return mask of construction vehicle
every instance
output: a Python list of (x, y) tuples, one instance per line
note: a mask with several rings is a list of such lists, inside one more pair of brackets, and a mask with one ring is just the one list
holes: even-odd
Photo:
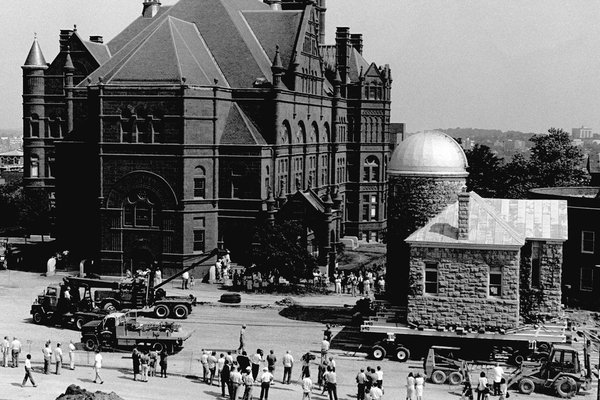
[(379, 360), (383, 359), (387, 356), (391, 356), (398, 361), (402, 362), (406, 362), (410, 357), (410, 351), (402, 344), (401, 344), (393, 333), (387, 335), (387, 337), (375, 343), (372, 347), (370, 351), (370, 355), (372, 359)]
[(507, 387), (516, 386), (522, 394), (531, 394), (535, 389), (550, 391), (560, 398), (572, 398), (580, 389), (591, 390), (591, 366), (588, 342), (583, 347), (583, 366), (580, 361), (578, 351), (569, 345), (553, 345), (547, 360), (534, 363), (525, 362), (510, 375), (507, 381)]
[(466, 361), (459, 358), (461, 352), (461, 348), (444, 346), (432, 346), (429, 350), (427, 356), (424, 361), (424, 367), (425, 377), (429, 379), (432, 383), (441, 384), (447, 382), (452, 385), (458, 385), (462, 383), (465, 376), (468, 376), (468, 365)]
[(126, 313), (113, 313), (106, 315), (103, 319), (89, 322), (83, 326), (81, 341), (85, 350), (92, 351), (101, 349), (126, 350), (139, 346), (159, 352), (165, 350), (169, 355), (182, 350), (184, 341), (190, 337), (192, 333), (186, 333), (182, 330), (180, 325), (171, 322), (149, 323), (140, 323), (137, 319), (137, 311)]
[[(201, 259), (197, 261), (155, 286), (154, 284), (155, 268), (151, 269), (146, 275), (119, 281), (104, 279), (98, 279), (74, 277), (64, 277), (62, 283), (48, 286), (45, 292), (36, 299), (31, 307), (30, 313), (35, 323), (58, 323), (75, 326), (79, 329), (86, 323), (92, 320), (101, 319), (110, 312), (127, 309), (144, 309), (157, 318), (166, 318), (170, 316), (179, 319), (187, 318), (196, 302), (195, 296), (167, 296), (163, 287), (186, 272), (205, 262), (219, 253), (216, 249), (208, 254), (202, 255)], [(64, 294), (67, 287), (70, 287), (71, 300), (66, 301)]]

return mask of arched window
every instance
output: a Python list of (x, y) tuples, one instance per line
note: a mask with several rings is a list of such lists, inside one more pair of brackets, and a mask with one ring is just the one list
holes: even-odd
[(60, 138), (61, 136), (61, 126), (63, 121), (62, 120), (60, 116), (53, 115), (52, 114), (48, 120), (48, 122), (50, 137), (55, 138)]
[(311, 125), (311, 127), (309, 139), (309, 143), (316, 143), (318, 140), (319, 135), (318, 131), (318, 127), (315, 121)]
[(305, 143), (306, 141), (306, 132), (304, 124), (301, 120), (298, 124), (298, 125), (295, 137), (295, 143)]
[(379, 181), (379, 160), (374, 156), (369, 156), (365, 161), (363, 167), (363, 181), (368, 182), (375, 182)]
[(124, 200), (123, 205), (124, 225), (127, 226), (147, 228), (150, 227), (156, 227), (159, 225), (158, 216), (158, 205), (156, 199), (143, 189), (131, 194)]
[(30, 161), (30, 176), (31, 178), (35, 178), (39, 177), (39, 159), (37, 155), (32, 155)]
[(330, 141), (330, 132), (329, 125), (327, 122), (324, 124), (324, 128), (322, 133), (321, 142), (324, 143), (329, 143)]
[(205, 171), (203, 167), (199, 166), (195, 168), (193, 180), (194, 184), (194, 198), (199, 198), (204, 199), (206, 196), (206, 182)]
[(280, 144), (289, 144), (291, 140), (291, 131), (289, 123), (286, 121), (284, 121), (281, 126), (280, 129), (280, 136), (279, 138)]
[(40, 132), (39, 115), (34, 113), (35, 114), (31, 114), (30, 121), (30, 129), (31, 137), (40, 137)]

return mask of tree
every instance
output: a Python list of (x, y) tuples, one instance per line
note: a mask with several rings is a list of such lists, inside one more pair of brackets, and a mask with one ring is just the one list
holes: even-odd
[(583, 167), (584, 157), (583, 151), (577, 146), (573, 145), (569, 134), (561, 129), (550, 128), (547, 135), (534, 135), (530, 140), (533, 144), (529, 162), (532, 174), (534, 178), (536, 187), (579, 186), (589, 184), (589, 176)]
[(528, 191), (535, 186), (535, 176), (532, 174), (529, 160), (525, 158), (522, 154), (517, 154), (512, 157), (511, 161), (505, 165), (500, 173), (502, 179), (500, 182), (498, 194), (501, 198), (523, 199), (528, 197)]
[(27, 233), (35, 233), (46, 234), (51, 232), (53, 216), (52, 218), (53, 211), (47, 193), (41, 190), (27, 190), (22, 192), (19, 216), (19, 225), (24, 228)]
[(473, 148), (465, 152), (469, 166), (467, 170), (469, 174), (466, 180), (468, 191), (474, 191), (483, 197), (498, 197), (499, 184), (500, 186), (503, 182), (501, 175), (503, 168), (503, 159), (496, 156), (487, 145), (476, 144)]
[(303, 238), (305, 234), (301, 225), (294, 221), (277, 221), (274, 225), (264, 222), (257, 226), (254, 238), (253, 247), (251, 251), (251, 260), (256, 264), (256, 268), (262, 272), (273, 272), (278, 271), (279, 274), (290, 281), (296, 281), (301, 278), (305, 278), (312, 277), (312, 272), (316, 265), (316, 259), (307, 251), (307, 247), (303, 242)]

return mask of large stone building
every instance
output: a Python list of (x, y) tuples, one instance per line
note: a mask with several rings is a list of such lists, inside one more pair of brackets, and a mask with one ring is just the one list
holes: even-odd
[(237, 261), (243, 261), (248, 251), (256, 218), (284, 215), (303, 219), (307, 234), (307, 246), (316, 247), (321, 265), (334, 263), (336, 245), (344, 234), (377, 241), (386, 228), (387, 185), (385, 172), (389, 155), (389, 121), (392, 78), (390, 68), (365, 61), (361, 34), (351, 34), (348, 28), (336, 28), (335, 44), (325, 45), (325, 0), (182, 0), (168, 8), (155, 0), (144, 1), (142, 15), (106, 45), (98, 35), (84, 41), (76, 29), (60, 31), (60, 53), (47, 65), (36, 40), (24, 65), (24, 123), (25, 181), (28, 189), (39, 188), (56, 195), (58, 236), (65, 246), (82, 255), (99, 256), (104, 269), (115, 271), (134, 262), (154, 260), (176, 267), (195, 254), (217, 247), (228, 247)]
[(540, 316), (553, 315), (560, 310), (563, 243), (567, 238), (567, 205), (565, 201), (543, 200), (484, 199), (473, 192), (464, 191), (467, 164), (465, 154), (455, 140), (441, 132), (425, 132), (413, 136), (401, 143), (392, 155), (389, 172), (390, 190), (390, 237), (388, 244), (388, 269), (395, 299), (407, 305), (407, 321), (412, 324), (433, 327), (450, 325), (483, 328), (515, 328), (520, 324), (522, 316), (533, 312)]

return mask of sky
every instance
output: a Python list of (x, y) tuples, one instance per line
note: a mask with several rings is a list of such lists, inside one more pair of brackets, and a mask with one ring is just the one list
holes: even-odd
[[(600, 133), (600, 8), (595, 0), (477, 0), (327, 0), (326, 42), (334, 44), (335, 26), (349, 26), (352, 33), (364, 34), (364, 55), (368, 62), (390, 65), (394, 81), (392, 91), (392, 122), (404, 122), (409, 132), (428, 129), (464, 127), (542, 132), (551, 127), (570, 128), (585, 125)], [(10, 0), (3, 3), (4, 22), (0, 26), (2, 61), (0, 65), (0, 128), (20, 128), (22, 113), (22, 66), (36, 32), (47, 63), (57, 56), (59, 29), (70, 29), (75, 23), (81, 36), (102, 35), (108, 42), (141, 13), (142, 0), (30, 0), (22, 1)], [(163, 0), (163, 4), (173, 4), (177, 0)]]

